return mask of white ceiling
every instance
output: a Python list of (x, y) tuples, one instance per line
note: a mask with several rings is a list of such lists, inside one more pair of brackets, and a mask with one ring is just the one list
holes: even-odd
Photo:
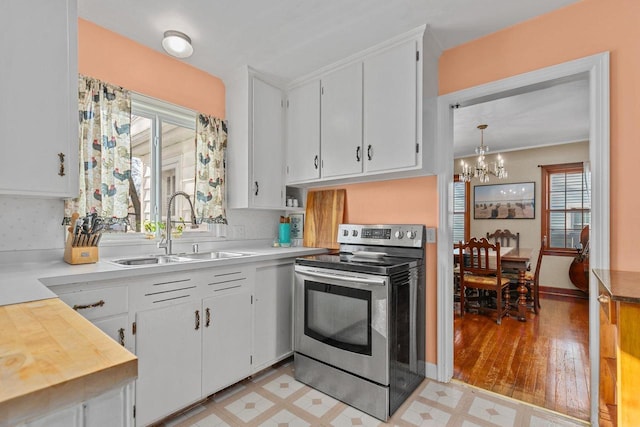
[[(230, 77), (241, 65), (249, 65), (259, 71), (289, 81), (426, 23), (443, 50), (447, 49), (581, 0), (284, 0), (78, 0), (79, 16), (162, 53), (161, 40), (164, 30), (179, 30), (191, 36), (195, 54), (183, 61), (223, 79)], [(479, 132), (475, 127), (481, 122), (489, 124), (484, 139), (494, 152), (505, 142), (504, 150), (517, 148), (515, 144), (527, 141), (548, 144), (559, 138), (584, 139), (584, 118), (581, 114), (587, 106), (577, 87), (567, 87), (565, 91), (551, 95), (547, 92), (463, 108), (456, 111), (455, 149), (456, 156), (471, 152), (479, 142)]]
[(164, 30), (177, 30), (188, 34), (193, 41), (194, 53), (186, 62), (224, 79), (242, 65), (250, 65), (258, 70), (291, 80), (424, 24), (428, 24), (443, 49), (447, 49), (558, 8), (574, 3), (579, 0), (269, 0), (79, 0), (79, 13), (81, 17), (161, 52), (161, 41)]
[(528, 148), (589, 140), (589, 92), (587, 77), (579, 80), (555, 85), (545, 88), (456, 109), (454, 113), (454, 158), (475, 155), (475, 147), (480, 145), (481, 132), (476, 127), (481, 124), (489, 125), (484, 132), (484, 144), (490, 148), (492, 154)]

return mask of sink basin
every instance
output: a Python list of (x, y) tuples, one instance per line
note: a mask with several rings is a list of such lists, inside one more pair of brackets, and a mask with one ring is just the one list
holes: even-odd
[(111, 261), (117, 265), (126, 266), (131, 266), (154, 265), (172, 263), (176, 263), (192, 261), (192, 259), (179, 256), (171, 255), (154, 255), (150, 256), (146, 256), (119, 259)]
[(247, 253), (234, 252), (222, 251), (213, 251), (211, 252), (203, 252), (187, 254), (182, 254), (179, 256), (194, 260), (207, 260), (224, 259), (242, 257), (251, 255)]

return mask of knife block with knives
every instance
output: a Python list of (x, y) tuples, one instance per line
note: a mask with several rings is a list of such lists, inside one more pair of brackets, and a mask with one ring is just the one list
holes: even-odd
[(82, 264), (95, 263), (99, 260), (98, 244), (101, 237), (103, 227), (101, 219), (94, 215), (87, 215), (84, 219), (79, 219), (79, 213), (74, 213), (71, 218), (71, 225), (68, 229), (68, 233), (64, 253), (64, 261), (71, 265)]

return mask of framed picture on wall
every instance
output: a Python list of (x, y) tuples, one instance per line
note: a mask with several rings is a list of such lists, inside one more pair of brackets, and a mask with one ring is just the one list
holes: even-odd
[(474, 219), (535, 219), (535, 182), (484, 185), (474, 186), (474, 202), (473, 207), (474, 215)]

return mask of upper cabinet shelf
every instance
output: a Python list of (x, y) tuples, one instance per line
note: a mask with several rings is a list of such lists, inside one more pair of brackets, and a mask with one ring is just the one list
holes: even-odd
[(78, 133), (77, 0), (39, 1), (6, 1), (0, 7), (0, 24), (4, 32), (0, 40), (4, 59), (1, 63), (0, 96), (0, 194), (20, 196), (56, 197), (78, 197)]

